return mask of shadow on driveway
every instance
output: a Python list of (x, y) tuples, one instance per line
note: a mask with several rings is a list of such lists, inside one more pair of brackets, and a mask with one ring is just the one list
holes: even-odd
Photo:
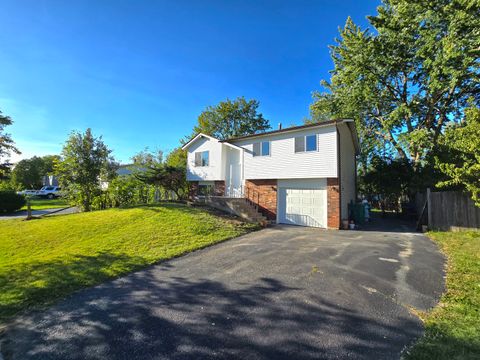
[[(402, 350), (423, 333), (421, 321), (409, 312), (409, 299), (418, 300), (427, 307), (433, 305), (442, 289), (442, 259), (427, 238), (419, 235), (397, 234), (395, 239), (383, 233), (324, 231), (310, 228), (279, 226), (254, 233), (163, 263), (73, 295), (44, 312), (36, 312), (21, 317), (7, 329), (3, 337), (2, 350), (7, 359), (277, 359), (398, 359)], [(405, 259), (399, 257), (407, 245), (418, 258)], [(404, 271), (407, 265), (412, 272), (419, 272), (419, 277)], [(424, 282), (433, 282), (432, 288), (424, 288)], [(423, 259), (430, 256), (431, 263)]]

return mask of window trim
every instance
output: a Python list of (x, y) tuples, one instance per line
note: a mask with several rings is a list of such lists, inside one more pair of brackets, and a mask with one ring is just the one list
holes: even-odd
[[(252, 144), (253, 156), (254, 157), (260, 157), (271, 156), (271, 140), (268, 140), (264, 141), (260, 141)], [(264, 143), (268, 143), (268, 154), (263, 154), (263, 145)], [(255, 148), (255, 144), (259, 144), (259, 154), (255, 154), (254, 150), (253, 149)]]
[[(294, 153), (298, 154), (299, 153), (305, 153), (318, 152), (319, 147), (318, 144), (318, 134), (308, 134), (310, 135), (306, 135), (294, 137)], [(315, 138), (316, 148), (313, 150), (307, 150), (307, 137), (311, 137), (314, 136)], [(299, 151), (296, 151), (296, 145), (295, 143), (297, 138), (303, 138), (303, 150)]]
[[(209, 150), (204, 150), (206, 151), (198, 151), (194, 152), (194, 167), (209, 167), (210, 165), (210, 161)], [(203, 163), (204, 159), (202, 154), (207, 153), (208, 158), (208, 162), (205, 166)], [(197, 165), (197, 154), (200, 154), (200, 164)]]

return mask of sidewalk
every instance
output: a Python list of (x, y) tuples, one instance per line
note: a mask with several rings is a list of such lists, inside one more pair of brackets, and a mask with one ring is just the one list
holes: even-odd
[[(32, 216), (44, 216), (63, 215), (75, 213), (79, 212), (78, 207), (71, 207), (67, 208), (57, 208), (37, 210), (32, 210)], [(13, 214), (0, 215), (0, 220), (4, 220), (17, 219), (25, 218), (27, 215), (27, 210), (22, 210), (24, 211), (19, 211)]]

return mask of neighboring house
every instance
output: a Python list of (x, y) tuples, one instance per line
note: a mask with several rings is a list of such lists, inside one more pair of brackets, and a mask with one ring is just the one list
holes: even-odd
[(43, 186), (59, 186), (59, 183), (58, 178), (54, 175), (46, 175), (42, 177), (42, 182)]
[(258, 206), (264, 216), (279, 223), (339, 229), (342, 219), (348, 219), (348, 203), (356, 198), (356, 156), (360, 150), (354, 120), (344, 119), (282, 129), (265, 133), (239, 137), (221, 141), (205, 134), (198, 134), (182, 147), (188, 150), (187, 165), (187, 179), (191, 185), (191, 197), (196, 197), (206, 194), (236, 198), (244, 197)]

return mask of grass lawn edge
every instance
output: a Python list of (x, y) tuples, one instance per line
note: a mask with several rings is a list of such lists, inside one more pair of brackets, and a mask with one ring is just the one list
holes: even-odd
[[(166, 262), (201, 251), (214, 246), (219, 245), (227, 241), (245, 236), (253, 232), (264, 229), (260, 224), (249, 224), (251, 225), (242, 229), (243, 233), (238, 235), (233, 235), (223, 239), (210, 243), (203, 244), (193, 249), (187, 249), (170, 257), (158, 260), (148, 264), (136, 266), (130, 270), (98, 281), (79, 288), (65, 295), (42, 302), (25, 308), (6, 318), (0, 319), (0, 345), (3, 332), (11, 325), (18, 321), (23, 317), (36, 312), (45, 310), (73, 296), (78, 293), (103, 284), (111, 282), (123, 277), (128, 276), (137, 272), (147, 270), (153, 267)], [(197, 207), (201, 210), (214, 216), (232, 218), (237, 218), (226, 214), (221, 215), (219, 211), (206, 207)], [(133, 205), (122, 209), (132, 209), (138, 207), (142, 207), (142, 205)], [(74, 214), (66, 214), (61, 217), (76, 215)], [(242, 223), (247, 223), (240, 219)], [(104, 210), (98, 210), (99, 213)], [(60, 208), (58, 211), (64, 210)]]
[(414, 315), (420, 319), (424, 328), (423, 335), (414, 341), (403, 350), (400, 358), (406, 360), (440, 359), (451, 360), (476, 359), (480, 358), (480, 243), (480, 231), (474, 231), (447, 232), (431, 231), (426, 234), (430, 240), (434, 242), (445, 259), (444, 272), (445, 281), (444, 290), (435, 306), (427, 311), (411, 311)]

